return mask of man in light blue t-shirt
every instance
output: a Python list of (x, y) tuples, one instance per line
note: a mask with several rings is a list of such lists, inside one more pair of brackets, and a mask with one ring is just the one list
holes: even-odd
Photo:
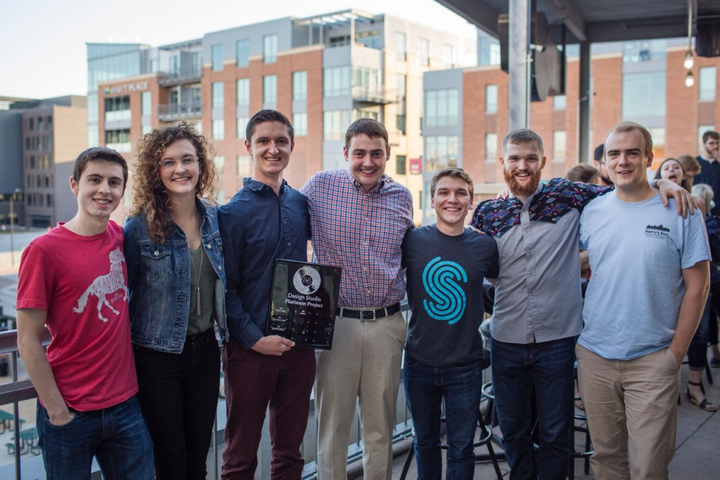
[(677, 421), (678, 371), (700, 319), (709, 289), (709, 248), (702, 218), (698, 211), (685, 218), (662, 206), (659, 195), (647, 183), (646, 169), (652, 165), (652, 139), (647, 129), (637, 123), (623, 122), (612, 129), (605, 142), (605, 158), (610, 178), (616, 186), (615, 191), (590, 203), (581, 215), (580, 236), (581, 247), (588, 250), (592, 276), (588, 285), (583, 313), (585, 327), (578, 341), (579, 380), (595, 454), (591, 459), (595, 479), (668, 478), (668, 466), (674, 454)]

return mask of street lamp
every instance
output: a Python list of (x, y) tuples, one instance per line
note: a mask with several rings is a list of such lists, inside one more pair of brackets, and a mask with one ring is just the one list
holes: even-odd
[(10, 235), (11, 241), (11, 267), (14, 267), (14, 216), (15, 218), (14, 211), (14, 203), (15, 195), (23, 192), (20, 188), (16, 188), (13, 192), (10, 198), (10, 229), (11, 237)]

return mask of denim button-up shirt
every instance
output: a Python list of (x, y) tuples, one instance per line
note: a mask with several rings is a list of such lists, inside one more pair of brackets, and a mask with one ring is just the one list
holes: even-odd
[[(191, 276), (191, 259), (186, 237), (181, 228), (173, 224), (164, 244), (158, 244), (148, 235), (145, 217), (141, 215), (129, 218), (124, 229), (124, 248), (127, 265), (130, 302), (131, 339), (134, 344), (159, 351), (178, 354), (182, 352), (187, 333), (190, 302)], [(228, 337), (225, 308), (225, 292), (226, 278), (222, 242), (218, 226), (217, 209), (196, 199), (196, 203), (201, 219), (201, 237), (203, 246), (217, 276), (214, 292), (214, 315), (217, 328), (216, 332), (220, 341), (225, 341)]]

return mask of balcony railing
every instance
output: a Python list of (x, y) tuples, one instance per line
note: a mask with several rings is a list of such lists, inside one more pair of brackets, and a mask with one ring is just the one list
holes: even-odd
[(158, 84), (163, 87), (169, 87), (183, 84), (198, 83), (202, 77), (202, 68), (190, 69), (192, 68), (184, 69), (181, 68), (178, 72), (159, 72)]
[(162, 104), (158, 106), (158, 118), (162, 121), (166, 122), (179, 120), (189, 118), (199, 118), (202, 116), (203, 108), (203, 102), (183, 102), (181, 103)]
[(354, 101), (364, 103), (384, 105), (397, 102), (397, 96), (394, 91), (384, 89), (380, 87), (374, 86), (361, 85), (361, 86), (352, 86), (352, 97)]

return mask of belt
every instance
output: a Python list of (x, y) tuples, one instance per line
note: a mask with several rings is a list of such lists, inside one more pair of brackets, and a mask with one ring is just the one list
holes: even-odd
[(400, 303), (395, 304), (387, 307), (376, 309), (354, 309), (339, 307), (337, 309), (337, 316), (359, 319), (362, 321), (374, 321), (378, 319), (390, 316), (400, 311)]

